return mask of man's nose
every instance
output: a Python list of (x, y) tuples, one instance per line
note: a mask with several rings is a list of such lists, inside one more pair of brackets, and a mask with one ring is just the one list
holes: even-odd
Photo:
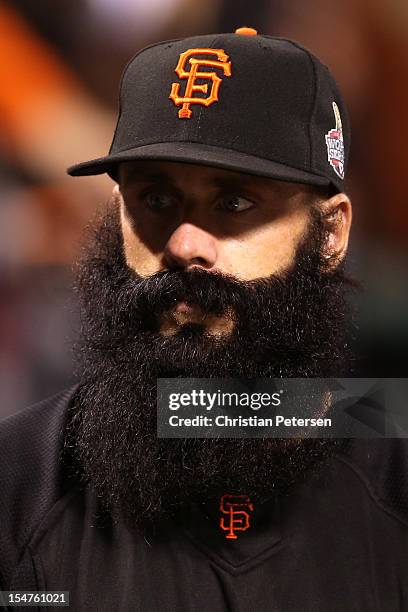
[(167, 265), (170, 267), (180, 266), (184, 268), (194, 265), (198, 265), (210, 270), (216, 264), (217, 258), (217, 247), (215, 238), (209, 233), (193, 224), (184, 222), (179, 225), (171, 235), (165, 247), (164, 255)]

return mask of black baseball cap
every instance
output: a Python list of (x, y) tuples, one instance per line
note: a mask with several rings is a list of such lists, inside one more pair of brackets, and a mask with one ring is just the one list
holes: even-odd
[(163, 160), (202, 164), (287, 181), (330, 187), (336, 192), (344, 191), (344, 180), (350, 140), (350, 132), (347, 112), (339, 90), (328, 69), (309, 51), (297, 43), (287, 39), (259, 34), (251, 28), (240, 28), (234, 33), (205, 35), (161, 42), (144, 48), (131, 59), (123, 73), (120, 89), (120, 109), (117, 125), (108, 155), (72, 166), (67, 170), (71, 176), (92, 175), (107, 173), (116, 181), (119, 162), (135, 160)]

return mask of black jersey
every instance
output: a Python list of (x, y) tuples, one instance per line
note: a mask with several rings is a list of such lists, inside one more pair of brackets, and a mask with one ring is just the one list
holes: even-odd
[(338, 453), (330, 459), (319, 477), (306, 482), (282, 499), (272, 499), (257, 508), (254, 523), (235, 540), (227, 539), (216, 515), (204, 507), (194, 505), (176, 519), (163, 523), (150, 536), (119, 523), (99, 525), (96, 517), (98, 505), (91, 491), (75, 482), (66, 482), (59, 460), (65, 416), (75, 390), (71, 389), (0, 422), (0, 585), (3, 590), (70, 591), (70, 610), (79, 611), (219, 612), (223, 611), (294, 612), (408, 612), (408, 440), (354, 440), (346, 453)]

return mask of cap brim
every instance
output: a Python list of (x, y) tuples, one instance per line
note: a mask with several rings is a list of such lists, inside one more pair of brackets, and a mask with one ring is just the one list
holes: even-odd
[(184, 162), (211, 166), (271, 178), (278, 180), (321, 186), (334, 186), (337, 192), (342, 190), (335, 179), (331, 181), (325, 177), (298, 169), (273, 161), (218, 147), (189, 142), (168, 142), (150, 144), (137, 147), (121, 152), (74, 165), (68, 168), (67, 173), (72, 176), (79, 176), (96, 175), (106, 173), (117, 181), (117, 167), (120, 162), (146, 160)]

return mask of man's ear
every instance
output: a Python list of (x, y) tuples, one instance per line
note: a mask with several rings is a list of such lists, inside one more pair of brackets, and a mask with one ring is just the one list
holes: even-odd
[(330, 198), (319, 203), (319, 207), (322, 214), (324, 229), (325, 227), (325, 241), (323, 254), (325, 259), (329, 260), (329, 268), (332, 264), (335, 268), (344, 258), (347, 251), (352, 218), (352, 206), (349, 197), (344, 193), (338, 193)]

